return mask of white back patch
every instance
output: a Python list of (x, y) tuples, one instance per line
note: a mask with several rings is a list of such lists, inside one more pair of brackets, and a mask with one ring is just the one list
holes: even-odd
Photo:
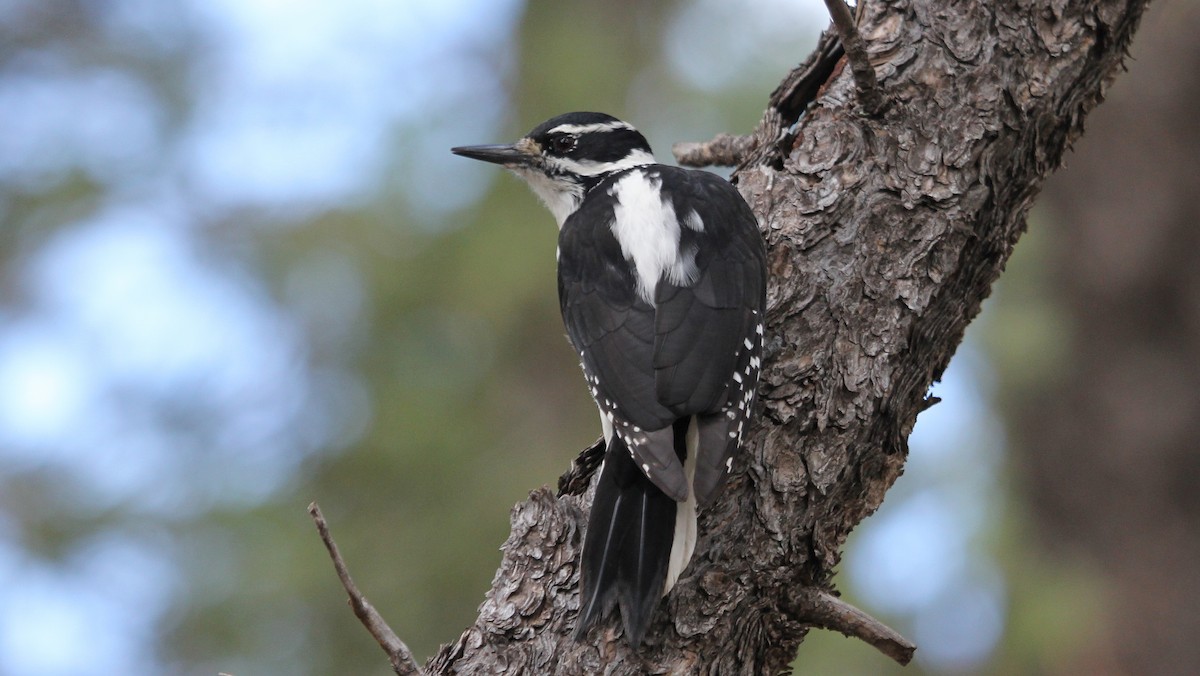
[(647, 176), (644, 171), (632, 171), (618, 180), (609, 190), (617, 199), (612, 230), (626, 259), (634, 265), (637, 281), (637, 292), (642, 299), (653, 305), (657, 283), (665, 276), (672, 284), (683, 285), (693, 283), (697, 274), (694, 252), (681, 252), (680, 247), (680, 225), (671, 203), (663, 199), (661, 192), (661, 179)]

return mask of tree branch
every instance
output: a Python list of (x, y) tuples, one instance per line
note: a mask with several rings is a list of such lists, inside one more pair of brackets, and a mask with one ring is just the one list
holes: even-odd
[(753, 136), (734, 136), (727, 134), (719, 134), (708, 142), (682, 142), (674, 144), (672, 151), (680, 165), (692, 167), (719, 166), (737, 166), (755, 145)]
[(916, 650), (916, 646), (892, 629), (873, 617), (838, 597), (824, 590), (809, 588), (801, 592), (801, 603), (804, 607), (805, 617), (815, 625), (822, 628), (837, 631), (848, 637), (857, 638), (871, 645), (900, 664), (907, 665), (911, 660)]
[(869, 115), (877, 115), (884, 109), (885, 99), (880, 89), (874, 69), (870, 62), (861, 36), (855, 24), (855, 20), (844, 0), (824, 0), (843, 45), (852, 71), (863, 107)]
[(879, 86), (886, 86), (892, 106), (888, 115), (863, 116), (855, 101), (869, 108), (863, 87), (831, 63), (841, 48), (827, 31), (813, 57), (786, 77), (776, 90), (748, 148), (720, 159), (739, 159), (736, 184), (758, 217), (767, 242), (770, 274), (760, 412), (720, 499), (700, 514), (699, 539), (692, 562), (653, 618), (645, 643), (634, 653), (611, 618), (585, 644), (570, 638), (579, 609), (577, 562), (591, 491), (559, 496), (540, 488), (514, 508), (500, 566), (474, 623), (428, 661), (430, 673), (776, 673), (787, 669), (811, 625), (827, 626), (862, 638), (903, 658), (912, 645), (827, 594), (848, 533), (878, 507), (905, 464), (908, 437), (919, 413), (934, 401), (925, 395), (942, 373), (1024, 229), (1028, 208), (1121, 64), (1143, 10), (1145, 0), (1065, 0), (1048, 7), (1035, 0), (967, 1), (948, 6), (940, 0), (893, 0), (860, 4), (856, 32), (869, 42)]
[(423, 676), (424, 672), (416, 663), (409, 648), (398, 637), (378, 612), (360, 592), (350, 575), (348, 569), (330, 532), (326, 521), (317, 503), (313, 502), (309, 505), (308, 510), (327, 549), (341, 583), (349, 596), (348, 600), (356, 616), (367, 629), (387, 655), (395, 673), (401, 676)]

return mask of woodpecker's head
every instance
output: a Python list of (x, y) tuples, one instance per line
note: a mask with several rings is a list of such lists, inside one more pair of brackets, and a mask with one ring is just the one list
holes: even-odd
[(557, 116), (537, 126), (514, 144), (455, 147), (451, 151), (461, 156), (500, 164), (525, 180), (553, 214), (560, 228), (567, 217), (577, 209), (586, 191), (606, 174), (655, 162), (646, 139), (631, 125), (603, 113), (577, 112)]

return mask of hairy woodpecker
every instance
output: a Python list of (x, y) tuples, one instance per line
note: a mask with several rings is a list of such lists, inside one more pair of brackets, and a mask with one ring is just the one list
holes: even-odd
[(753, 212), (733, 186), (714, 174), (657, 164), (643, 135), (630, 125), (604, 113), (576, 112), (549, 119), (514, 144), (452, 148), (459, 155), (502, 165), (526, 181), (554, 215), (559, 227), (558, 282), (561, 312), (570, 342), (578, 353), (587, 386), (599, 410), (606, 448), (585, 537), (581, 566), (581, 612), (574, 635), (582, 637), (590, 626), (618, 605), (629, 643), (640, 646), (658, 601), (671, 589), (692, 556), (696, 540), (696, 510), (709, 504), (722, 488), (751, 416), (761, 363), (766, 277), (764, 245)]

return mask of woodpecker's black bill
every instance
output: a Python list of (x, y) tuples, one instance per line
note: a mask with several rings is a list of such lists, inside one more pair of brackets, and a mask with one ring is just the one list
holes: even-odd
[(454, 154), (473, 159), (504, 165), (526, 164), (533, 158), (512, 144), (499, 144), (497, 145), (486, 145), (455, 147), (451, 149)]

